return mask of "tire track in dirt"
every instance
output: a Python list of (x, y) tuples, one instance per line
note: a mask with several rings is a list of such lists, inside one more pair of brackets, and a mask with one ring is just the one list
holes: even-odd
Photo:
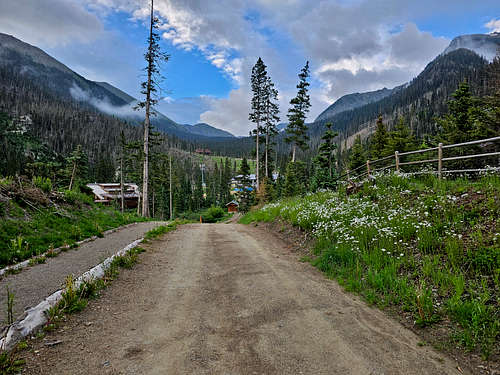
[(429, 347), (419, 347), (417, 336), (376, 309), (371, 308), (357, 298), (342, 291), (340, 287), (307, 264), (299, 263), (283, 242), (259, 228), (234, 224), (184, 225), (166, 236), (164, 240), (151, 243), (135, 269), (125, 271), (103, 294), (102, 298), (91, 303), (87, 310), (70, 318), (61, 332), (51, 333), (49, 338), (62, 340), (63, 344), (48, 348), (40, 342), (34, 344), (38, 354), (28, 353), (26, 374), (313, 374), (459, 374), (453, 361)]

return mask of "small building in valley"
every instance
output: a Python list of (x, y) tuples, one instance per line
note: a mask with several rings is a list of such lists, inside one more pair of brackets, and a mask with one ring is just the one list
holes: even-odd
[[(92, 183), (87, 185), (92, 191), (94, 195), (94, 202), (98, 203), (109, 204), (113, 201), (121, 199), (121, 194), (120, 183)], [(125, 207), (130, 208), (137, 208), (140, 192), (138, 187), (136, 184), (126, 183), (124, 185), (124, 197)]]
[(228, 213), (234, 213), (238, 212), (239, 203), (234, 200), (225, 205), (228, 207)]

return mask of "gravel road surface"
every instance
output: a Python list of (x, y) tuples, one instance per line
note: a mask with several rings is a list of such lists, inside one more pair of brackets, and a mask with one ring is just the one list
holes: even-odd
[(298, 262), (296, 257), (282, 241), (259, 228), (234, 224), (197, 224), (184, 226), (147, 246), (147, 252), (141, 255), (141, 262), (131, 270), (124, 270), (98, 300), (92, 302), (82, 313), (71, 316), (60, 329), (49, 334), (44, 340), (63, 342), (50, 348), (39, 339), (25, 356), (27, 360), (25, 374), (374, 374), (460, 374), (454, 361), (426, 346), (420, 347), (418, 337), (377, 309), (368, 306), (356, 297), (346, 293), (333, 281), (327, 279), (308, 264)]
[(76, 277), (82, 274), (116, 252), (135, 240), (142, 237), (146, 232), (163, 223), (160, 222), (141, 222), (106, 235), (93, 241), (82, 244), (78, 248), (59, 253), (56, 258), (47, 258), (46, 263), (36, 265), (32, 267), (27, 267), (17, 274), (4, 276), (0, 282), (0, 306), (2, 307), (0, 315), (0, 329), (4, 320), (6, 301), (7, 297), (5, 285), (9, 286), (10, 291), (15, 294), (14, 316), (22, 315), (25, 309), (36, 305), (49, 295), (61, 288), (67, 276), (72, 274)]

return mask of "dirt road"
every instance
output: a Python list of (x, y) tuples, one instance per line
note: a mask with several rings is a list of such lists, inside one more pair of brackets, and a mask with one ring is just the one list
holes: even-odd
[(234, 224), (199, 225), (184, 225), (150, 246), (135, 269), (125, 272), (95, 301), (83, 312), (69, 318), (58, 331), (50, 334), (46, 340), (63, 340), (61, 344), (49, 348), (40, 340), (27, 356), (26, 374), (375, 374), (459, 374), (453, 361), (429, 347), (419, 347), (417, 336), (375, 309), (344, 292), (335, 282), (328, 280), (308, 264), (300, 263), (283, 242), (259, 228)]

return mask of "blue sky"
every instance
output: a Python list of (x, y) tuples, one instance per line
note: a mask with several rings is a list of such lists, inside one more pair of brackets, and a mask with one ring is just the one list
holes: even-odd
[[(206, 122), (239, 135), (246, 135), (250, 127), (248, 120), (250, 91), (249, 80), (251, 67), (261, 55), (280, 93), (281, 116), (284, 122), (289, 100), (295, 93), (297, 74), (307, 59), (311, 64), (311, 90), (312, 106), (309, 121), (313, 119), (333, 101), (347, 93), (368, 91), (401, 84), (415, 77), (427, 63), (444, 50), (454, 36), (472, 33), (484, 33), (500, 30), (500, 5), (499, 1), (432, 0), (409, 1), (395, 0), (233, 0), (205, 1), (201, 0), (155, 0), (156, 13), (162, 20), (162, 47), (172, 57), (162, 70), (166, 78), (159, 108), (164, 114), (181, 123)], [(8, 33), (39, 47), (89, 79), (108, 82), (138, 98), (147, 29), (147, 0), (3, 0), (0, 4), (0, 32)]]

